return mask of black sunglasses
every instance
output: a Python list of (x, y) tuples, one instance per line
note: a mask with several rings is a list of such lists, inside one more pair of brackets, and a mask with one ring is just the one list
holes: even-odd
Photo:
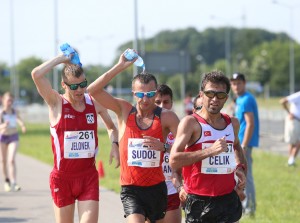
[(223, 99), (227, 97), (227, 93), (225, 92), (220, 92), (209, 90), (208, 91), (204, 91), (204, 94), (209, 98), (214, 98), (215, 96), (219, 99)]
[(76, 90), (79, 88), (77, 87), (83, 88), (87, 87), (87, 80), (86, 80), (82, 82), (77, 84), (69, 84), (65, 82), (64, 83), (72, 90)]

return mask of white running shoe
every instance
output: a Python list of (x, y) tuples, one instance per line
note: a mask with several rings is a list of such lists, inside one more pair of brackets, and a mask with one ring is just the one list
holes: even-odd
[(295, 161), (294, 157), (289, 157), (288, 162), (288, 166), (292, 166), (295, 165)]
[(10, 192), (11, 191), (11, 187), (9, 182), (5, 182), (4, 185), (4, 191), (6, 192)]
[(16, 185), (15, 183), (11, 185), (11, 191), (20, 191), (21, 189), (21, 188), (17, 183)]

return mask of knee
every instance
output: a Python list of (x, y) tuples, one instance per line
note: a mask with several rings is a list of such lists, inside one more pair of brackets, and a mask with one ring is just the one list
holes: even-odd
[(11, 160), (9, 160), (8, 163), (10, 165), (15, 165), (15, 160), (13, 159)]

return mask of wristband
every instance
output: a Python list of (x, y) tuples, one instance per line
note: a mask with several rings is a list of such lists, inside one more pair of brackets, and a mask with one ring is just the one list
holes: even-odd
[(181, 190), (183, 185), (181, 183), (180, 185), (176, 187), (176, 191), (179, 193)]

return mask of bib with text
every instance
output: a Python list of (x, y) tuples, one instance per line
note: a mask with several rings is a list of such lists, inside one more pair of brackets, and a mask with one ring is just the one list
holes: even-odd
[(155, 167), (159, 167), (160, 165), (160, 151), (152, 150), (148, 149), (144, 147), (143, 146), (144, 139), (140, 138), (128, 138), (128, 158), (127, 162), (128, 166), (137, 166), (145, 168)]
[[(232, 173), (235, 169), (236, 164), (234, 151), (233, 147), (233, 143), (227, 143), (227, 147), (228, 151), (227, 152), (223, 152), (215, 156), (209, 157), (203, 160), (202, 161), (201, 173), (208, 174), (228, 174)], [(202, 143), (202, 149), (205, 149), (212, 146), (214, 144), (212, 143)]]
[(64, 136), (64, 158), (68, 159), (89, 158), (94, 157), (95, 155), (95, 138), (94, 131), (92, 130), (83, 130), (81, 131), (65, 131)]

